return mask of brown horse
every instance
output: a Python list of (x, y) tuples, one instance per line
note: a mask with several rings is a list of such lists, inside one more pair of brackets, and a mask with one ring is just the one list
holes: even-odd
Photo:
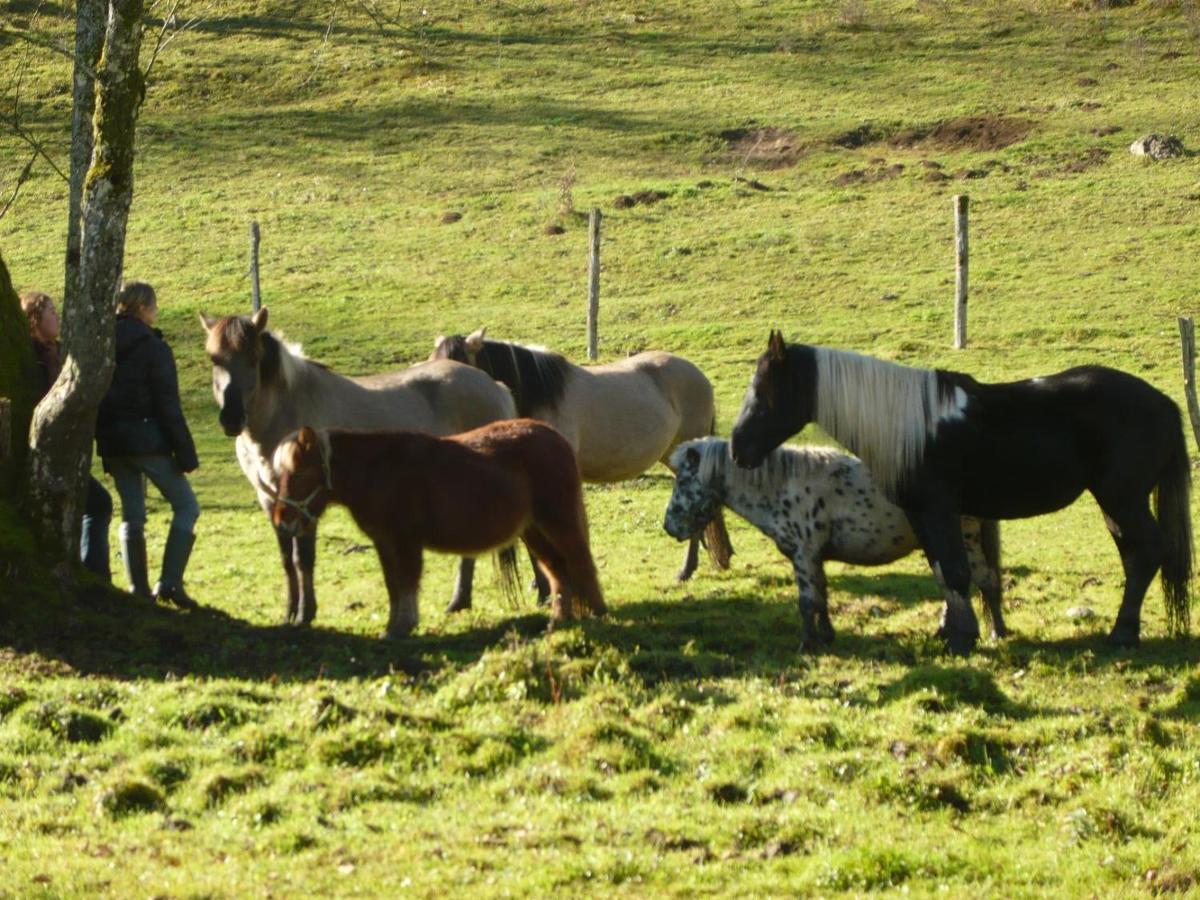
[[(576, 603), (598, 616), (607, 612), (590, 550), (582, 487), (575, 455), (567, 441), (551, 427), (528, 418), (498, 422), (446, 439), (415, 432), (315, 431), (307, 426), (278, 444), (272, 463), (278, 487), (263, 486), (273, 495), (272, 520), (279, 529), (296, 535), (312, 529), (329, 502), (343, 504), (374, 543), (384, 571), (390, 607), (386, 637), (404, 637), (418, 622), (417, 596), (424, 548), (472, 556), (509, 546), (520, 537), (550, 584), (554, 599), (551, 613), (554, 623), (573, 618)], [(512, 554), (501, 554), (502, 564), (512, 565)]]
[[(660, 462), (668, 466), (672, 451), (681, 442), (714, 433), (715, 407), (712, 385), (693, 363), (676, 355), (656, 351), (640, 353), (626, 359), (603, 365), (579, 366), (550, 351), (503, 341), (485, 340), (483, 328), (471, 334), (437, 338), (431, 360), (448, 359), (476, 366), (510, 388), (519, 414), (550, 423), (565, 436), (577, 452), (584, 482), (613, 482), (633, 478)], [(732, 549), (720, 510), (704, 531), (705, 544), (716, 567), (728, 569)], [(678, 578), (686, 581), (697, 567), (698, 536), (692, 536)]]
[[(452, 363), (420, 364), (401, 371), (358, 378), (345, 377), (305, 357), (296, 346), (287, 344), (267, 328), (268, 312), (265, 306), (251, 317), (233, 316), (215, 319), (200, 314), (206, 334), (206, 350), (213, 364), (213, 392), (220, 409), (219, 420), (227, 436), (236, 436), (236, 456), (245, 475), (257, 492), (260, 506), (269, 513), (270, 499), (259, 487), (262, 472), (269, 471), (273, 452), (281, 439), (306, 424), (320, 428), (409, 429), (444, 435), (460, 432), (515, 415), (514, 403), (508, 391), (478, 370)], [(275, 530), (289, 589), (286, 623), (306, 626), (316, 615), (316, 596), (313, 581), (315, 562), (315, 531), (295, 536)], [(451, 606), (470, 605), (474, 559), (462, 560)]]

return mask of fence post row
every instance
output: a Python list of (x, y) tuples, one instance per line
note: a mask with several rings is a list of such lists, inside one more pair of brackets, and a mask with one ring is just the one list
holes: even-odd
[(598, 353), (598, 327), (600, 271), (601, 211), (594, 207), (589, 216), (589, 243), (590, 247), (588, 273), (587, 348), (587, 360), (596, 361)]
[(968, 259), (968, 195), (956, 195), (954, 199), (955, 219), (956, 273), (954, 330), (954, 349), (964, 349), (967, 342)]

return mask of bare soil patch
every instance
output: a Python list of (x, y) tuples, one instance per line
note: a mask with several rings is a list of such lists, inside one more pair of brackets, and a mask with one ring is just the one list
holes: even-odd
[(631, 194), (619, 195), (613, 202), (614, 207), (618, 209), (626, 209), (641, 205), (652, 205), (668, 197), (670, 192), (659, 190), (644, 190)]
[(804, 150), (804, 146), (795, 134), (789, 130), (773, 126), (731, 129), (720, 133), (719, 137), (725, 141), (729, 156), (745, 165), (768, 169), (781, 168), (794, 165)]
[(1035, 123), (1028, 119), (1012, 117), (993, 116), (989, 117), (962, 117), (944, 121), (930, 128), (912, 128), (897, 133), (889, 140), (894, 146), (909, 147), (925, 143), (932, 144), (944, 150), (964, 150), (987, 151), (1002, 149), (1023, 140), (1032, 130)]
[(883, 163), (878, 163), (869, 168), (863, 169), (854, 169), (841, 174), (832, 179), (832, 185), (843, 187), (877, 182), (897, 178), (904, 170), (903, 164), (897, 163), (889, 166)]

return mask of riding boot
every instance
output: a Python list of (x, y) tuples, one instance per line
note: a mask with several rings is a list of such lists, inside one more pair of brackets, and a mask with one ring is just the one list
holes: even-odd
[(165, 601), (184, 609), (196, 609), (199, 604), (186, 593), (183, 586), (183, 577), (195, 540), (195, 535), (189, 531), (172, 527), (168, 532), (163, 558), (161, 577), (155, 588), (154, 595), (156, 599)]
[(123, 522), (118, 530), (125, 570), (131, 593), (138, 597), (149, 599), (152, 595), (148, 582), (146, 548), (143, 525)]

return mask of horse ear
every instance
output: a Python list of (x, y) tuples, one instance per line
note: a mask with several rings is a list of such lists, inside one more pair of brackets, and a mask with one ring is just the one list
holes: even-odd
[(772, 330), (769, 339), (768, 351), (773, 359), (783, 359), (786, 354), (786, 346), (781, 332), (776, 330)]
[(467, 336), (465, 343), (469, 352), (476, 353), (483, 349), (484, 340), (486, 332), (486, 326), (477, 329)]
[(202, 326), (206, 332), (210, 332), (216, 324), (218, 320), (209, 316), (204, 312), (202, 310), (199, 314), (199, 318)]
[(317, 444), (317, 437), (315, 431), (309, 426), (302, 426), (297, 435), (297, 442), (302, 449), (309, 449)]
[(266, 328), (268, 317), (268, 308), (262, 307), (251, 315), (251, 323), (257, 332), (261, 334)]
[(693, 447), (688, 447), (685, 454), (685, 460), (688, 465), (694, 467), (698, 466), (700, 459), (700, 454), (697, 448)]

